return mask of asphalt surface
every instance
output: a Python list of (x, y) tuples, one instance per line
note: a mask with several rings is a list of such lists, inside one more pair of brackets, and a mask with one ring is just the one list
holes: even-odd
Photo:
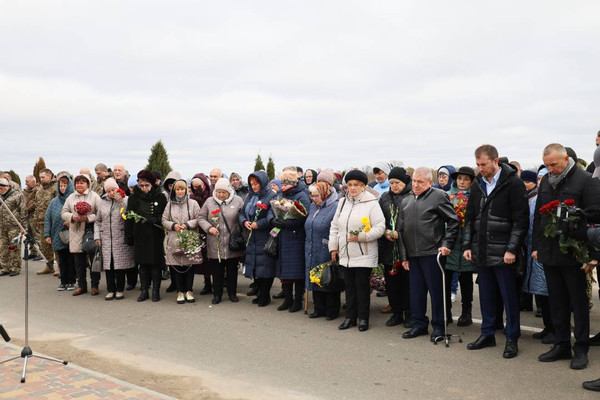
[[(210, 302), (212, 296), (196, 296), (196, 304), (176, 305), (175, 293), (165, 294), (167, 283), (163, 282), (161, 302), (136, 303), (137, 291), (127, 292), (123, 301), (104, 301), (106, 292), (103, 275), (100, 296), (83, 295), (75, 298), (71, 292), (57, 292), (58, 278), (47, 275), (39, 276), (34, 274), (43, 264), (30, 261), (30, 340), (56, 340), (69, 338), (73, 346), (118, 359), (136, 368), (150, 371), (199, 376), (206, 387), (226, 398), (319, 398), (328, 399), (393, 398), (526, 399), (597, 398), (597, 394), (583, 390), (580, 382), (600, 377), (600, 347), (591, 347), (589, 368), (581, 371), (569, 370), (569, 362), (541, 363), (536, 358), (551, 347), (531, 338), (531, 334), (540, 329), (542, 321), (530, 312), (522, 312), (522, 331), (518, 358), (503, 360), (504, 337), (499, 332), (496, 336), (498, 346), (477, 351), (468, 351), (465, 345), (479, 336), (479, 323), (465, 328), (450, 324), (449, 332), (461, 334), (464, 344), (453, 340), (447, 349), (443, 344), (433, 345), (427, 336), (407, 340), (400, 337), (405, 328), (384, 326), (388, 316), (380, 313), (387, 299), (372, 296), (370, 330), (361, 334), (356, 328), (343, 331), (336, 329), (343, 317), (334, 321), (310, 320), (302, 313), (280, 312), (276, 310), (279, 300), (264, 308), (258, 308), (244, 295), (250, 281), (239, 275), (240, 302), (235, 304), (226, 300), (214, 307)], [(25, 277), (23, 273), (16, 277), (0, 277), (0, 321), (12, 337), (24, 339), (24, 295)], [(592, 335), (600, 329), (600, 307), (595, 289), (595, 306), (592, 311)], [(202, 277), (196, 276), (195, 293), (202, 287)], [(480, 319), (477, 296), (473, 316)], [(460, 295), (454, 306), (457, 315), (460, 309)], [(275, 284), (272, 293), (278, 291), (279, 285)]]

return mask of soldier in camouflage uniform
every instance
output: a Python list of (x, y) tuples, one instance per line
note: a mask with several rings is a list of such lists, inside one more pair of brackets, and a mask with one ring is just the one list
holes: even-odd
[(45, 168), (40, 171), (40, 187), (37, 192), (35, 198), (35, 207), (34, 216), (37, 232), (36, 240), (41, 249), (42, 253), (46, 259), (47, 263), (43, 269), (37, 272), (38, 275), (54, 273), (54, 251), (51, 245), (46, 242), (43, 237), (44, 231), (44, 224), (46, 212), (50, 202), (57, 194), (56, 182), (51, 170)]
[[(26, 204), (27, 214), (27, 225), (23, 227), (25, 227), (31, 237), (37, 237), (35, 226), (34, 214), (35, 206), (35, 196), (39, 188), (39, 184), (37, 183), (36, 178), (32, 175), (28, 175), (25, 179), (26, 186), (23, 192)], [(33, 244), (29, 244), (29, 259), (34, 259), (34, 261), (41, 259), (38, 254), (38, 253)]]
[(0, 173), (0, 177), (7, 179), (11, 188), (16, 190), (17, 191), (21, 192), (23, 190), (22, 189), (18, 183), (14, 182), (11, 174), (7, 171), (6, 171), (1, 174)]
[(19, 275), (21, 267), (20, 246), (15, 246), (11, 243), (14, 238), (18, 236), (20, 229), (17, 223), (10, 214), (10, 212), (16, 217), (20, 224), (24, 227), (26, 223), (27, 214), (25, 201), (22, 192), (16, 190), (12, 188), (9, 181), (4, 178), (0, 178), (0, 195), (6, 206), (0, 204), (0, 263), (1, 267), (0, 276), (8, 275), (13, 276)]
[(92, 190), (98, 194), (99, 196), (103, 196), (105, 193), (104, 188), (104, 184), (108, 178), (113, 177), (113, 174), (104, 163), (100, 163), (95, 166), (96, 180), (92, 182)]

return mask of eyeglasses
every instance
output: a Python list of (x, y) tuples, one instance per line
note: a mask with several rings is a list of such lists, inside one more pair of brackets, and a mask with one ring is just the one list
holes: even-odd
[(151, 184), (138, 184), (138, 187), (142, 188), (146, 188), (151, 187)]

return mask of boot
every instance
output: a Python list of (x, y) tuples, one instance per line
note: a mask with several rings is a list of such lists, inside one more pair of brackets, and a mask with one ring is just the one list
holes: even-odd
[(462, 311), (461, 315), (458, 319), (457, 325), (460, 326), (468, 326), (472, 324), (473, 323), (472, 318), (472, 303), (462, 304)]
[(212, 286), (211, 282), (210, 277), (205, 275), (204, 287), (203, 288), (200, 292), (200, 295), (204, 295), (211, 294), (213, 293)]
[(140, 279), (141, 291), (139, 296), (137, 299), (138, 302), (146, 301), (149, 297), (148, 289), (149, 285), (149, 279), (148, 272), (144, 269), (140, 268), (139, 273)]
[(303, 305), (304, 286), (303, 281), (296, 281), (294, 285), (295, 285), (295, 295), (294, 300), (292, 305), (289, 309), (288, 311), (291, 312), (296, 312), (301, 310)]
[(153, 276), (152, 295), (152, 301), (157, 303), (160, 299), (160, 286), (162, 278), (160, 274), (156, 274)]
[(261, 307), (267, 306), (271, 301), (270, 291), (272, 283), (272, 279), (259, 279), (260, 284), (256, 286), (258, 286), (258, 306)]
[(288, 309), (292, 306), (293, 302), (293, 283), (286, 283), (281, 285), (284, 293), (284, 302), (276, 309), (279, 311), (287, 310)]
[(249, 286), (250, 288), (251, 289), (247, 292), (247, 296), (257, 296), (259, 291), (259, 287), (260, 285), (256, 283), (256, 281)]

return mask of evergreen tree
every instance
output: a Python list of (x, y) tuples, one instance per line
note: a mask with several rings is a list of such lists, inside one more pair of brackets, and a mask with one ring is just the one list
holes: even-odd
[(45, 161), (41, 155), (33, 168), (33, 175), (39, 183), (40, 179), (39, 172), (43, 169), (47, 168), (46, 167)]
[(267, 167), (267, 171), (268, 179), (271, 180), (275, 179), (275, 169), (274, 162), (271, 155), (270, 155), (268, 160)]
[(11, 176), (13, 181), (21, 186), (21, 181), (19, 176), (14, 170), (10, 170), (9, 173)]
[(255, 160), (254, 171), (265, 170), (265, 167), (259, 152)]
[(168, 154), (161, 140), (160, 140), (154, 144), (151, 149), (151, 153), (148, 159), (148, 163), (146, 169), (150, 171), (157, 170), (161, 173), (163, 177), (166, 177), (168, 173), (172, 171), (171, 167), (168, 160)]

